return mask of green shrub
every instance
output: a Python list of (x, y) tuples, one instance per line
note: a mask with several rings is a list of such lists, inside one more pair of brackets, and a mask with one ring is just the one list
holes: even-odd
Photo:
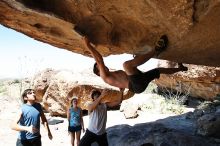
[(148, 86), (144, 92), (145, 94), (152, 93), (153, 93), (153, 92), (157, 87), (158, 86), (154, 83), (150, 82)]
[(151, 100), (146, 103), (145, 103), (141, 106), (141, 110), (144, 111), (149, 111), (158, 112), (162, 114), (180, 114), (184, 113), (185, 106), (181, 104), (182, 102), (178, 100), (178, 98), (173, 97), (175, 98), (164, 99), (166, 98), (160, 95), (154, 94), (152, 94)]
[(7, 91), (6, 86), (5, 88), (4, 84), (0, 83), (0, 93), (3, 93)]
[(12, 83), (17, 84), (17, 83), (21, 83), (21, 80), (17, 79), (14, 79)]
[(179, 98), (171, 98), (169, 99), (165, 99), (164, 102), (161, 103), (161, 113), (171, 113), (178, 114), (182, 114), (184, 111), (185, 106), (181, 104), (180, 103), (182, 102), (177, 99)]

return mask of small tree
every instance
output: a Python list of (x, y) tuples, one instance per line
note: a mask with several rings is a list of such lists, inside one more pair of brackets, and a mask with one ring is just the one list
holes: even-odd
[[(33, 59), (26, 56), (22, 56), (24, 57), (19, 57), (18, 59), (20, 67), (19, 65), (19, 69), (20, 77), (19, 89), (20, 97), (22, 93), (22, 92), (24, 89), (25, 88), (31, 88), (31, 82), (32, 81), (34, 76), (40, 69), (44, 59), (43, 58), (39, 59), (34, 59), (33, 61)], [(30, 82), (24, 82), (24, 79), (29, 79), (30, 81)]]

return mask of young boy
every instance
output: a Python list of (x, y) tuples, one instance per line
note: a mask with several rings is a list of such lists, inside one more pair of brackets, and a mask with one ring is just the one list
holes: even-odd
[(41, 104), (37, 103), (36, 101), (36, 97), (35, 93), (33, 89), (27, 89), (23, 92), (22, 96), (23, 102), (24, 103), (21, 107), (21, 109), (18, 114), (15, 120), (12, 124), (11, 128), (14, 130), (19, 131), (18, 140), (17, 138), (16, 146), (41, 146), (40, 124), (40, 117), (42, 121), (42, 123), (46, 129), (47, 130), (49, 139), (52, 139), (52, 135), (49, 128), (48, 123), (42, 109)]

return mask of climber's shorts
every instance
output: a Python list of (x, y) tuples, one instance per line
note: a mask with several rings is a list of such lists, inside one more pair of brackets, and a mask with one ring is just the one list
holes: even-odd
[(160, 76), (160, 71), (157, 69), (153, 69), (149, 71), (148, 71), (144, 73), (143, 74), (140, 70), (138, 74), (130, 75), (128, 76), (129, 80), (129, 89), (131, 92), (138, 93), (142, 93), (147, 87), (149, 83), (153, 80), (157, 78), (157, 80)]

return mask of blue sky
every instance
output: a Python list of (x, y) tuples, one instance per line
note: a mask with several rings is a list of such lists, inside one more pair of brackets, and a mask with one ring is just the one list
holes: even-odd
[[(54, 47), (48, 44), (37, 41), (21, 33), (17, 32), (13, 30), (0, 25), (0, 78), (18, 78), (31, 76), (42, 70), (47, 68), (58, 69), (62, 69), (76, 71), (81, 71), (87, 68), (91, 68), (95, 62), (93, 58), (86, 57), (82, 55), (71, 52), (64, 49)], [(132, 59), (132, 56), (127, 54), (120, 55), (113, 55), (104, 58), (105, 63), (107, 67), (114, 69), (123, 69), (122, 65), (124, 61)], [(151, 69), (155, 67), (157, 62), (152, 58), (151, 61), (149, 61), (143, 65), (138, 68), (142, 70), (147, 70)]]
[[(54, 47), (48, 44), (43, 43), (35, 40), (27, 36), (13, 30), (0, 25), (0, 78), (9, 77), (19, 78), (20, 77), (26, 77), (46, 68), (61, 69), (73, 70), (74, 71), (81, 70), (92, 67), (94, 63), (94, 59), (87, 57), (62, 49)], [(104, 58), (107, 66), (113, 68), (117, 69), (121, 69), (124, 61), (131, 59), (131, 55), (117, 55)]]

